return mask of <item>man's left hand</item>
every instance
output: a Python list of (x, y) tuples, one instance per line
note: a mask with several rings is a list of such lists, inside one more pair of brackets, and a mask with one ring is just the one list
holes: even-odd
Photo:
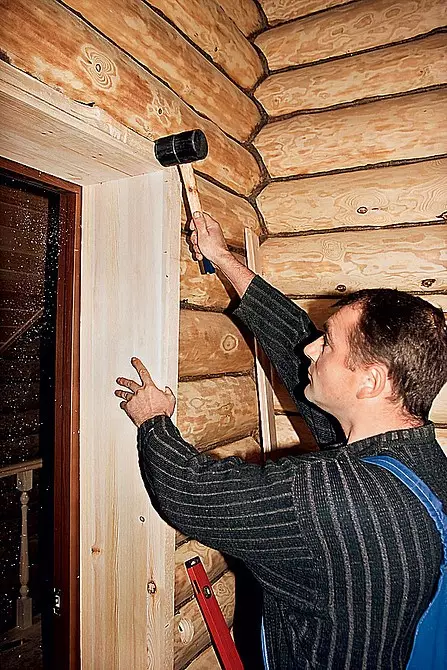
[(141, 385), (134, 381), (126, 378), (117, 378), (116, 383), (128, 390), (116, 389), (115, 394), (116, 396), (123, 399), (119, 406), (125, 411), (129, 417), (137, 427), (141, 426), (145, 421), (156, 416), (161, 415), (172, 416), (175, 406), (176, 400), (174, 394), (167, 386), (164, 392), (155, 385), (148, 371), (141, 361), (137, 358), (132, 358), (131, 363), (140, 377)]

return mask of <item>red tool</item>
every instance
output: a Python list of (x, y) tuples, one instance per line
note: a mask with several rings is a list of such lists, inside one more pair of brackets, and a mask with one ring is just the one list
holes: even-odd
[(197, 556), (184, 563), (192, 585), (195, 596), (208, 629), (223, 670), (245, 670), (219, 605), (217, 601), (205, 570), (199, 556)]

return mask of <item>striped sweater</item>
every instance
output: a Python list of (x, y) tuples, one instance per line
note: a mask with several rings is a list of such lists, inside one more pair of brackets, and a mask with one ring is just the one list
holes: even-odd
[(403, 669), (407, 663), (417, 622), (436, 591), (442, 552), (439, 534), (421, 502), (390, 472), (361, 460), (363, 456), (388, 453), (415, 471), (442, 501), (447, 501), (447, 460), (435, 439), (433, 425), (385, 433), (347, 445), (339, 442), (340, 429), (331, 418), (304, 400), (300, 379), (307, 377), (301, 354), (303, 345), (316, 333), (313, 325), (303, 311), (257, 276), (247, 290), (236, 313), (256, 335), (302, 412), (321, 447), (320, 452), (288, 457), (260, 466), (232, 457), (218, 461), (199, 453), (185, 441), (168, 417), (156, 417), (140, 426), (138, 438), (140, 465), (144, 483), (159, 513), (173, 526), (211, 547), (243, 560), (261, 585), (269, 665), (272, 670), (319, 669)]

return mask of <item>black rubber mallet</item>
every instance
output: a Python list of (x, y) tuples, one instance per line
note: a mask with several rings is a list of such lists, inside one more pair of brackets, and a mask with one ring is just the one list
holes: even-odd
[[(199, 129), (193, 130), (171, 135), (157, 139), (155, 142), (155, 156), (159, 162), (163, 167), (178, 166), (181, 173), (191, 213), (202, 210), (195, 175), (191, 163), (204, 159), (207, 155), (208, 151), (208, 146), (205, 134)], [(208, 259), (203, 258), (202, 265), (204, 273), (210, 274), (215, 272), (214, 266)]]

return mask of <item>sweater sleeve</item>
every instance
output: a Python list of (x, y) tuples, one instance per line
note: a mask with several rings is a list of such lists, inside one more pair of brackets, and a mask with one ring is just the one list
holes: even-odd
[(157, 511), (169, 524), (206, 545), (248, 562), (255, 560), (267, 564), (271, 561), (290, 558), (291, 549), (297, 552), (308, 552), (298, 527), (293, 498), (294, 480), (296, 472), (290, 459), (282, 459), (277, 463), (269, 462), (264, 466), (247, 463), (236, 457), (217, 460), (196, 451), (194, 447), (183, 440), (179, 432), (168, 417), (160, 416), (143, 423), (138, 432), (139, 462), (144, 484)]
[(234, 313), (252, 332), (264, 350), (269, 359), (276, 369), (281, 379), (313, 434), (319, 447), (323, 449), (344, 441), (343, 432), (338, 422), (331, 416), (305, 399), (303, 391), (308, 382), (307, 372), (308, 364), (303, 353), (303, 347), (317, 337), (317, 329), (305, 311), (257, 275), (250, 284)]

